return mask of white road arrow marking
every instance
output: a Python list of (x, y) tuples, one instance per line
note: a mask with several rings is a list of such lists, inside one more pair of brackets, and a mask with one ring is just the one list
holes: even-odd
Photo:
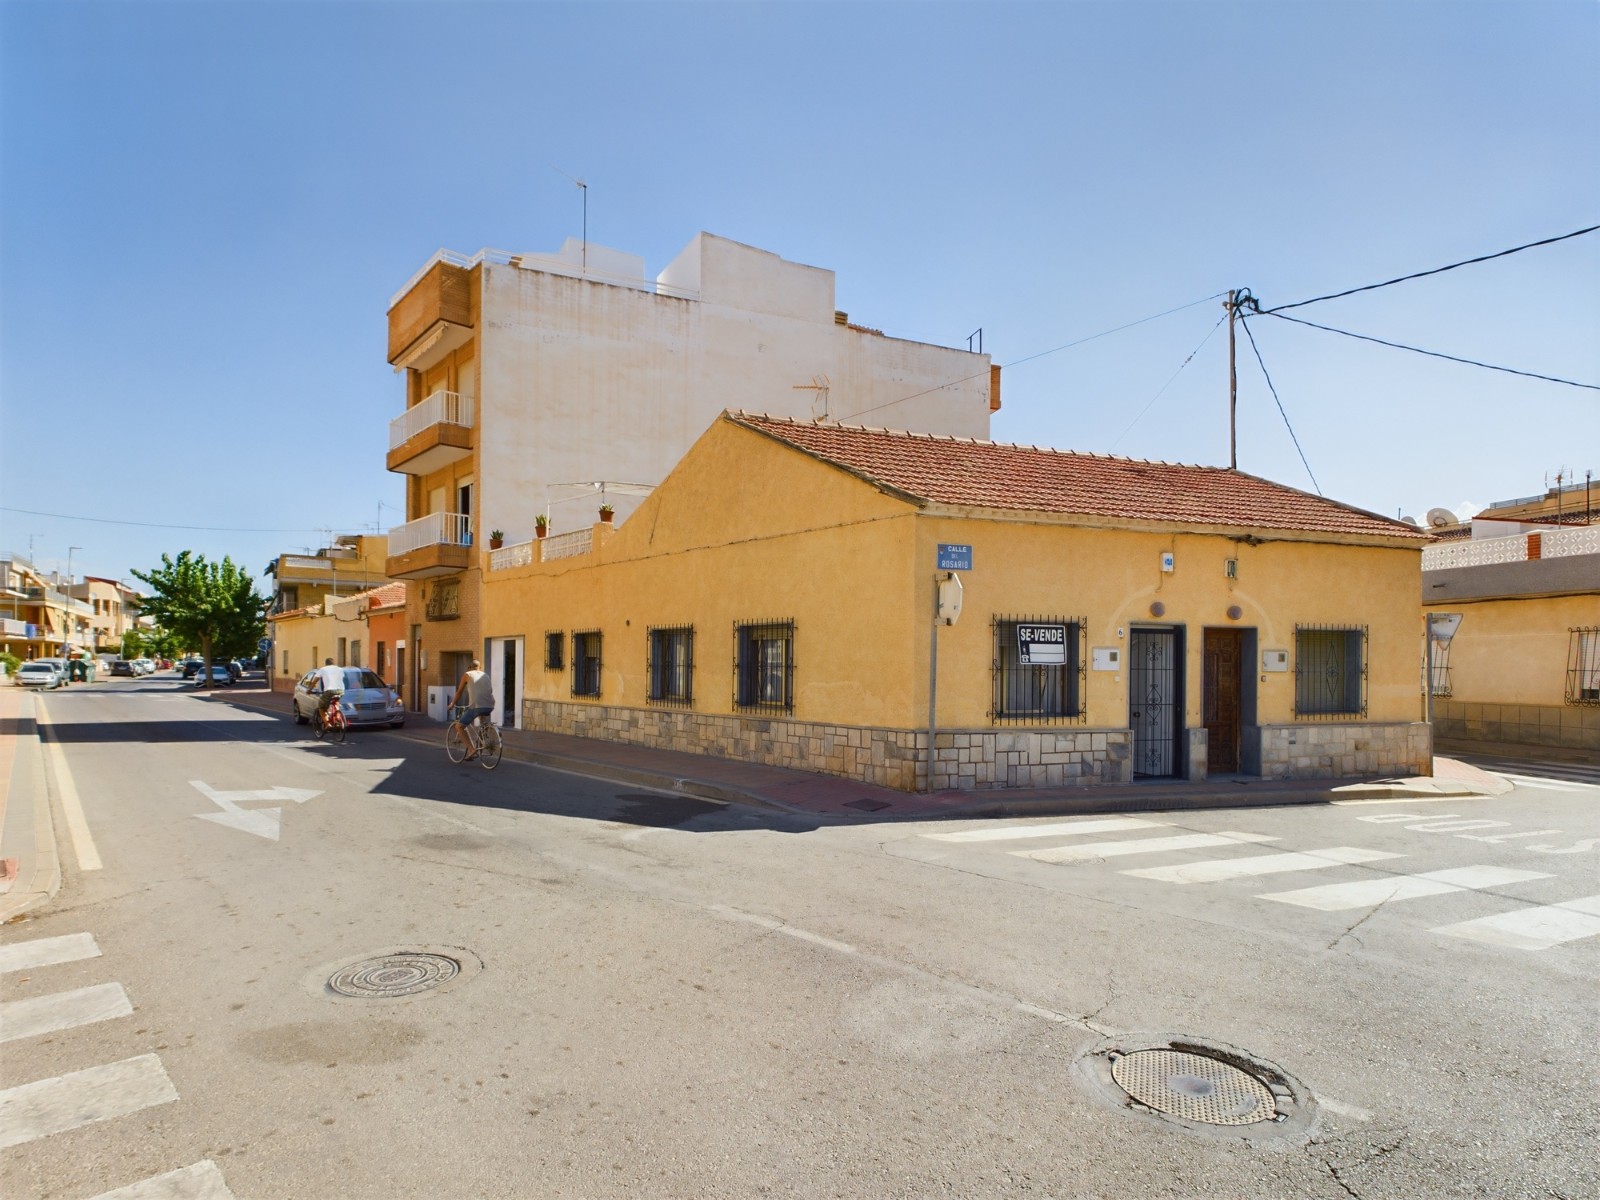
[(280, 840), (281, 809), (277, 808), (245, 810), (238, 806), (240, 802), (253, 800), (288, 801), (300, 804), (322, 793), (320, 791), (279, 787), (263, 789), (222, 792), (212, 788), (204, 782), (196, 780), (190, 784), (219, 807), (223, 812), (194, 814), (199, 818), (271, 840)]

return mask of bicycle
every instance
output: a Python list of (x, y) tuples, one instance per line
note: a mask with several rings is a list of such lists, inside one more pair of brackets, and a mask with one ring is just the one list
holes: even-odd
[(326, 736), (336, 744), (342, 743), (346, 740), (348, 729), (348, 722), (339, 701), (336, 700), (325, 709), (319, 706), (312, 719), (312, 730), (315, 737), (320, 741)]
[(493, 770), (500, 761), (503, 749), (503, 742), (499, 728), (482, 715), (464, 726), (460, 719), (461, 711), (458, 707), (452, 711), (452, 720), (446, 731), (446, 750), (451, 761), (458, 764), (466, 759), (470, 748), (480, 765), (486, 770)]

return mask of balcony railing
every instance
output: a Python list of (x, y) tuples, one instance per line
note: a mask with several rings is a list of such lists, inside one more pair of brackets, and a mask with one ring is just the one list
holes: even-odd
[(470, 546), (472, 541), (472, 522), (470, 516), (452, 513), (435, 513), (390, 529), (388, 533), (388, 552), (392, 558), (427, 547), (440, 545)]
[(443, 390), (435, 392), (393, 420), (390, 425), (389, 446), (391, 450), (397, 449), (414, 437), (434, 425), (447, 424), (470, 428), (474, 421), (473, 397)]
[(593, 529), (587, 528), (528, 542), (517, 543), (491, 552), (489, 567), (491, 571), (505, 570), (538, 562), (545, 562), (587, 554), (591, 551), (593, 542)]
[(1428, 547), (1423, 550), (1422, 564), (1423, 570), (1438, 570), (1525, 561), (1537, 558), (1554, 558), (1600, 553), (1600, 525), (1580, 528), (1533, 532), (1472, 540)]

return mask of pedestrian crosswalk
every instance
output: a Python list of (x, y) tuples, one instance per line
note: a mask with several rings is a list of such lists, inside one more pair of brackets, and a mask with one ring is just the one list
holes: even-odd
[[(1401, 852), (1343, 845), (1303, 851), (1249, 852), (1281, 837), (1240, 831), (1211, 833), (1177, 832), (1173, 821), (1139, 817), (1089, 818), (1057, 822), (992, 824), (965, 830), (923, 833), (921, 839), (978, 850), (997, 851), (1011, 857), (1054, 866), (1083, 868), (1138, 856), (1169, 856), (1178, 860), (1158, 865), (1110, 868), (1129, 878), (1175, 885), (1225, 885), (1231, 882), (1270, 878), (1277, 882), (1301, 873), (1358, 870), (1361, 877), (1311, 883), (1303, 887), (1251, 893), (1251, 899), (1309, 910), (1335, 913), (1470, 892), (1506, 900), (1501, 889), (1556, 877), (1548, 872), (1480, 863), (1409, 874), (1394, 861), (1408, 857)], [(1538, 951), (1600, 935), (1600, 895), (1543, 904), (1529, 904), (1492, 915), (1431, 926), (1430, 933), (1513, 949)], [(1234, 850), (1229, 856), (1193, 860), (1193, 851)], [(1057, 843), (1046, 846), (1030, 844), (1046, 840)], [(1029, 843), (1012, 849), (1006, 844)]]
[[(26, 1082), (0, 1081), (0, 1149), (10, 1149), (41, 1139), (117, 1119), (179, 1100), (179, 1095), (158, 1054), (146, 1053)], [(0, 1002), (0, 1044), (18, 1042), (130, 1016), (135, 1007), (121, 982), (109, 981), (75, 988), (59, 988)], [(27, 971), (26, 981), (43, 984), (51, 967), (97, 959), (102, 953), (92, 934), (84, 932), (0, 945), (0, 978)], [(164, 1174), (127, 1183), (92, 1200), (233, 1200), (215, 1162), (205, 1160)], [(8, 980), (7, 995), (17, 990)]]

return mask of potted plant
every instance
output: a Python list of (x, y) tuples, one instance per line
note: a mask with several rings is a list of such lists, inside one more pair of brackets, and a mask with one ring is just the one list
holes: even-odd
[(546, 514), (541, 513), (536, 516), (535, 521), (536, 536), (541, 539), (546, 538), (548, 531), (549, 519)]
[(503, 545), (504, 535), (502, 530), (496, 529), (490, 531), (489, 538), (489, 544), (491, 549), (500, 549)]
[(607, 503), (601, 505), (599, 509), (600, 520), (605, 523), (612, 523), (615, 510), (611, 504)]

